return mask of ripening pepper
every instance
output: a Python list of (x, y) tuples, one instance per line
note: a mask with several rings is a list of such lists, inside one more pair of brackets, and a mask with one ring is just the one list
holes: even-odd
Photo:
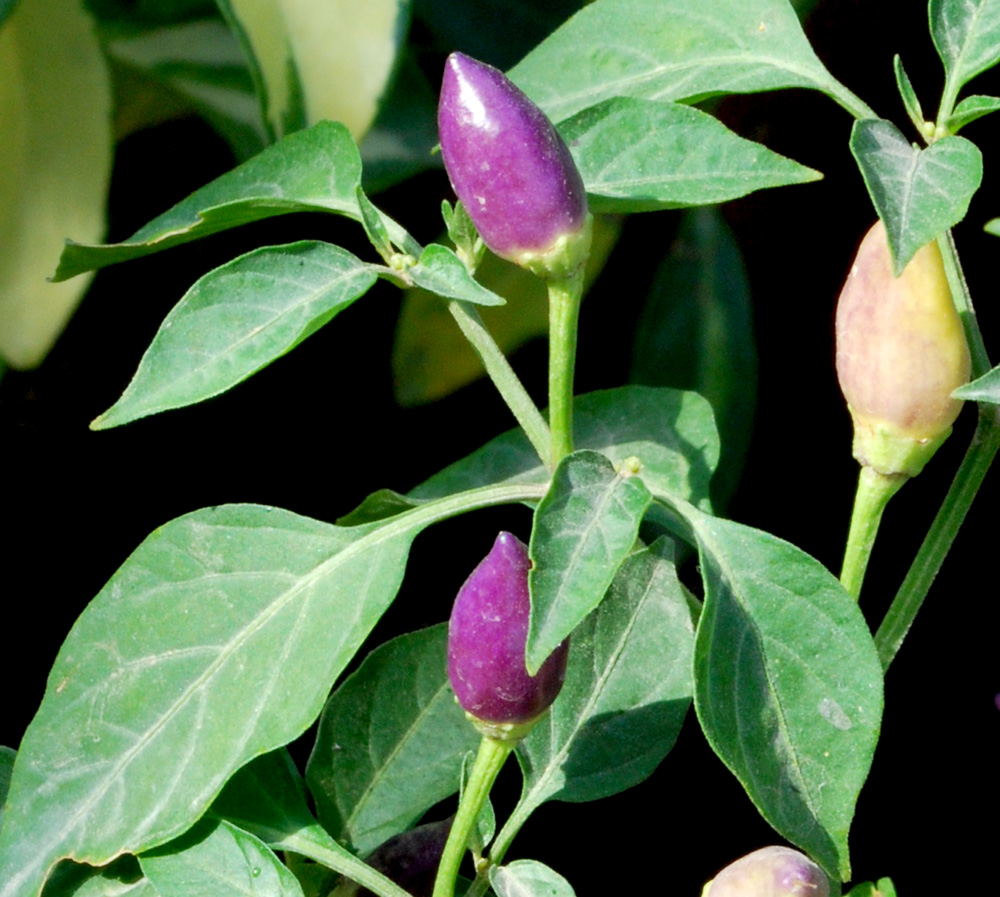
[(784, 846), (770, 846), (755, 851), (735, 861), (723, 869), (703, 888), (702, 897), (829, 897), (829, 881), (819, 866), (798, 851)]
[(499, 256), (515, 262), (543, 276), (562, 277), (583, 265), (590, 245), (590, 220), (584, 183), (563, 139), (539, 107), (497, 69), (457, 52), (450, 55), (446, 62), (438, 109), (438, 123), (442, 155), (451, 184), (486, 245)]
[(894, 277), (884, 226), (878, 221), (865, 236), (839, 299), (836, 316), (836, 363), (838, 378), (855, 424), (854, 454), (861, 464), (887, 475), (915, 476), (951, 432), (951, 427), (963, 404), (950, 393), (970, 379), (970, 356), (962, 324), (953, 303), (938, 245), (933, 241), (920, 248), (898, 279)]
[(502, 740), (517, 739), (547, 710), (560, 691), (565, 675), (569, 640), (563, 642), (544, 662), (535, 676), (529, 675), (524, 662), (530, 612), (528, 573), (531, 566), (526, 545), (510, 533), (501, 531), (489, 553), (472, 572), (457, 594), (449, 622), (448, 645), (448, 675), (459, 704), (483, 734)]

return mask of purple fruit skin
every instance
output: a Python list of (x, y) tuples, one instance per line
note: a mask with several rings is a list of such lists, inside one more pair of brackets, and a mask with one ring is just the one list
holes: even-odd
[(547, 250), (561, 237), (579, 232), (587, 219), (587, 202), (584, 184), (566, 145), (542, 111), (499, 70), (457, 52), (450, 55), (446, 62), (438, 110), (438, 124), (443, 158), (452, 186), (489, 249), (506, 259)]
[(798, 851), (784, 846), (770, 846), (755, 851), (726, 866), (708, 886), (705, 897), (829, 897), (829, 881), (819, 866)]
[(448, 674), (460, 706), (473, 717), (488, 723), (505, 724), (530, 722), (546, 711), (561, 689), (565, 675), (568, 641), (563, 642), (543, 663), (536, 676), (530, 676), (525, 666), (525, 649), (529, 622), (530, 606), (527, 577), (531, 565), (526, 546), (511, 533), (501, 532), (489, 553), (470, 575), (459, 591), (454, 603), (449, 623), (448, 650)]

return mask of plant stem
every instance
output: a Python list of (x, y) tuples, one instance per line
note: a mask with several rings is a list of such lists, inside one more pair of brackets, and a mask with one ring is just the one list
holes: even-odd
[(944, 500), (906, 576), (875, 635), (874, 640), (883, 669), (887, 670), (896, 655), (960, 528), (975, 496), (1000, 446), (1000, 410), (999, 406), (981, 405), (978, 425), (971, 444)]
[[(1000, 406), (981, 404), (979, 408), (979, 420), (971, 443), (942, 504), (907, 574), (874, 637), (876, 647), (884, 670), (888, 668), (897, 653), (959, 530), (985, 476), (1000, 447)], [(948, 231), (938, 239), (953, 299), (963, 321), (972, 359), (972, 374), (974, 378), (986, 372), (991, 366), (981, 335), (968, 286), (963, 273), (952, 233)]]
[(470, 833), (475, 824), (481, 808), (501, 768), (515, 744), (483, 736), (468, 782), (463, 791), (458, 810), (450, 830), (437, 872), (432, 897), (454, 897), (455, 884), (462, 860), (466, 852)]
[(550, 466), (553, 471), (562, 459), (573, 451), (573, 386), (580, 302), (583, 288), (583, 267), (564, 279), (548, 280), (550, 330), (549, 375), (549, 422), (552, 436)]
[(480, 359), (486, 371), (535, 449), (544, 464), (549, 464), (552, 453), (552, 438), (545, 420), (483, 322), (476, 308), (470, 303), (459, 300), (451, 300), (448, 304), (449, 310)]
[(875, 119), (879, 118), (876, 112), (859, 97), (838, 81), (831, 78), (824, 91), (833, 100), (857, 119)]
[(865, 573), (884, 510), (889, 500), (909, 478), (902, 474), (884, 474), (868, 466), (861, 466), (840, 580), (853, 599), (858, 601)]
[(939, 237), (937, 241), (941, 252), (947, 278), (954, 303), (963, 323), (972, 362), (972, 378), (974, 379), (986, 373), (992, 366), (985, 348), (971, 296), (959, 259), (952, 230), (948, 230)]

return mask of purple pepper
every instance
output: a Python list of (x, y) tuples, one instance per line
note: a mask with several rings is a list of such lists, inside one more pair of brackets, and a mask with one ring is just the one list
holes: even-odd
[(525, 724), (531, 724), (546, 711), (562, 687), (567, 662), (568, 640), (563, 642), (546, 660), (534, 678), (528, 674), (525, 664), (525, 652), (530, 612), (528, 573), (531, 566), (526, 545), (510, 533), (501, 531), (489, 553), (466, 580), (455, 599), (449, 623), (448, 648), (448, 674), (459, 704), (482, 732), (496, 738), (519, 737)]
[(438, 124), (443, 158), (452, 186), (487, 246), (498, 255), (545, 274), (552, 269), (561, 276), (567, 267), (580, 266), (589, 248), (589, 220), (585, 186), (566, 145), (544, 113), (499, 70), (457, 52), (447, 57), (438, 110)]
[(721, 870), (702, 892), (702, 897), (829, 897), (829, 881), (820, 867), (798, 851), (784, 846), (770, 846), (755, 851), (737, 860)]

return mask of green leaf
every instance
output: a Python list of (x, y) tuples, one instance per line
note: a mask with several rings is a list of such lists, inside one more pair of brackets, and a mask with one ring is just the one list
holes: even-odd
[(1000, 2), (996, 0), (930, 0), (929, 8), (930, 28), (933, 42), (944, 65), (949, 83), (953, 85), (955, 92), (976, 75), (994, 66), (1000, 59)]
[(113, 153), (111, 85), (107, 65), (91, 19), (78, 0), (32, 0), (3, 11), (9, 14), (0, 33), (0, 264), (0, 360), (14, 368), (30, 368), (40, 363), (56, 340), (88, 287), (91, 279), (59, 286), (46, 282), (68, 232), (89, 240), (102, 240), (105, 229), (105, 207)]
[(515, 861), (507, 865), (490, 867), (489, 874), (490, 882), (498, 897), (574, 897), (573, 889), (567, 880), (547, 866), (537, 861), (524, 859)]
[(627, 557), (602, 604), (574, 631), (564, 686), (548, 715), (518, 746), (517, 753), (524, 777), (523, 792), (513, 818), (524, 820), (543, 802), (551, 799), (578, 802), (602, 799), (636, 785), (649, 776), (674, 745), (693, 693), (692, 666), (694, 631), (688, 597), (674, 570), (672, 547), (662, 538), (650, 548)]
[(352, 526), (379, 521), (419, 506), (420, 502), (389, 489), (381, 489), (367, 496), (358, 507), (337, 519), (336, 523), (341, 526)]
[(2, 25), (13, 11), (20, 0), (0, 0), (0, 25)]
[(256, 73), (262, 101), (270, 126), (278, 137), (307, 124), (326, 119), (342, 121), (358, 140), (372, 123), (394, 68), (397, 54), (407, 35), (411, 3), (406, 0), (370, 0), (360, 5), (342, 2), (297, 2), (293, 0), (276, 0), (264, 4), (250, 0), (220, 0), (219, 6), (238, 33)]
[(119, 97), (115, 115), (118, 121), (126, 120), (123, 129), (131, 131), (147, 125), (150, 115), (162, 114), (163, 99), (159, 98), (154, 112), (150, 111), (146, 93), (127, 93), (128, 86), (137, 81), (147, 85), (151, 79), (181, 96), (224, 137), (241, 160), (261, 151), (273, 139), (264, 125), (252, 78), (236, 36), (223, 22), (209, 19), (196, 19), (154, 27), (146, 25), (141, 30), (113, 38), (106, 43), (108, 53), (116, 63), (131, 70), (120, 87), (125, 96), (125, 103)]
[(356, 194), (361, 215), (361, 222), (370, 242), (382, 258), (388, 263), (394, 252), (388, 233), (380, 212), (367, 196), (360, 184), (356, 190)]
[[(615, 464), (633, 456), (640, 458), (642, 480), (651, 490), (686, 497), (698, 506), (709, 507), (709, 483), (718, 458), (718, 438), (709, 404), (700, 396), (671, 389), (628, 386), (577, 396), (574, 405), (574, 444), (579, 448), (600, 451)], [(546, 483), (550, 476), (520, 428), (506, 432), (424, 482), (408, 495), (414, 499), (436, 498), (492, 483)]]
[(324, 710), (306, 774), (321, 822), (335, 837), (363, 855), (391, 837), (411, 827), (431, 806), (458, 791), (463, 756), (478, 745), (479, 737), (455, 701), (447, 677), (447, 627), (446, 623), (396, 638), (371, 652), (359, 669), (332, 694)]
[(972, 95), (959, 102), (954, 111), (947, 121), (945, 126), (951, 134), (955, 134), (964, 126), (984, 116), (1000, 110), (1000, 98), (980, 95)]
[(56, 860), (68, 856), (97, 866), (124, 852), (141, 852), (179, 835), (201, 815), (233, 773), (252, 758), (296, 738), (315, 719), (332, 684), (395, 595), (413, 536), (435, 521), (486, 505), (541, 499), (543, 486), (496, 486), (429, 504), (380, 524), (342, 529), (269, 507), (236, 505), (198, 511), (167, 523), (145, 540), (79, 618), (57, 657), (41, 707), (24, 736), (15, 766), (0, 841), (0, 896), (35, 897)]
[(213, 803), (209, 812), (215, 817), (226, 821), (254, 835), (270, 846), (283, 846), (283, 842), (301, 829), (316, 826), (317, 822), (307, 807), (305, 786), (287, 749), (279, 748), (256, 758), (236, 772)]
[(505, 304), (505, 299), (480, 284), (469, 273), (465, 265), (451, 249), (439, 244), (430, 244), (423, 251), (416, 265), (408, 269), (409, 274), (417, 285), (440, 296), (471, 302), (483, 306), (497, 306)]
[(292, 349), (364, 294), (377, 280), (375, 269), (345, 250), (325, 243), (307, 241), (255, 250), (217, 268), (200, 278), (167, 316), (139, 364), (139, 368), (120, 399), (91, 423), (92, 430), (108, 429), (156, 413), (204, 401), (235, 386)]
[(526, 667), (533, 676), (549, 655), (602, 600), (619, 567), (634, 545), (643, 516), (652, 499), (649, 491), (641, 479), (626, 472), (618, 472), (606, 456), (593, 451), (577, 451), (565, 458), (555, 471), (549, 491), (536, 509), (529, 549), (532, 565), (529, 575), (531, 614), (526, 650)]
[(724, 503), (737, 486), (753, 430), (757, 388), (757, 355), (753, 331), (750, 289), (739, 247), (717, 208), (700, 208), (683, 213), (675, 240), (656, 273), (636, 329), (629, 380), (651, 386), (667, 386), (691, 390), (705, 397), (711, 404), (720, 435), (722, 459), (712, 483), (714, 500)]
[(912, 123), (920, 133), (924, 133), (925, 119), (921, 105), (910, 80), (903, 66), (900, 56), (896, 54), (893, 59), (894, 72), (898, 89), (906, 111)]
[(761, 0), (750, 5), (743, 0), (714, 0), (710, 3), (693, 4), (688, 0), (606, 0), (586, 6), (513, 68), (509, 76), (556, 122), (614, 96), (690, 102), (721, 93), (747, 93), (791, 87), (816, 88), (840, 100), (848, 93), (828, 72), (814, 53), (788, 0)]
[(953, 397), (963, 399), (994, 404), (1000, 404), (1000, 366), (997, 366), (979, 378), (953, 391)]
[(982, 155), (975, 145), (962, 137), (946, 137), (923, 149), (909, 143), (901, 132), (890, 121), (870, 119), (856, 122), (851, 133), (850, 145), (877, 213), (885, 225), (896, 277), (900, 274), (919, 248), (961, 220), (965, 215), (971, 198), (978, 188), (982, 178)]
[(287, 751), (281, 748), (257, 758), (239, 770), (229, 781), (210, 809), (211, 815), (221, 818), (258, 837), (271, 848), (298, 853), (346, 876), (384, 897), (404, 897), (404, 893), (378, 872), (335, 841), (315, 819), (306, 807), (306, 792), (304, 783)]
[(108, 865), (100, 868), (64, 861), (58, 865), (46, 884), (42, 897), (162, 897), (143, 874), (136, 857), (126, 854)]
[(883, 878), (878, 880), (877, 884), (870, 882), (859, 883), (853, 886), (850, 891), (845, 894), (844, 897), (896, 897), (896, 890), (892, 881), (888, 878)]
[(695, 655), (695, 703), (699, 721), (711, 746), (738, 779), (762, 815), (784, 837), (806, 851), (835, 878), (851, 878), (847, 836), (858, 795), (868, 773), (878, 737), (882, 710), (882, 671), (869, 630), (858, 607), (830, 572), (796, 547), (773, 536), (733, 522), (711, 517), (680, 502), (671, 502), (691, 528), (699, 549), (705, 600), (698, 627)]
[(14, 749), (4, 746), (0, 746), (0, 828), (2, 828), (4, 809), (11, 778), (12, 771), (17, 753)]
[(243, 897), (303, 897), (301, 888), (295, 876), (261, 840), (225, 821), (205, 820), (180, 838), (156, 850), (139, 857), (140, 867), (160, 897), (215, 897), (229, 893)]
[[(53, 280), (62, 281), (86, 271), (140, 257), (259, 219), (300, 211), (328, 211), (361, 221), (356, 192), (362, 171), (358, 151), (345, 127), (337, 123), (321, 122), (311, 128), (297, 132), (195, 192), (139, 230), (127, 240), (119, 244), (95, 245), (67, 242)], [(416, 256), (420, 249), (398, 224), (388, 223), (390, 238)]]
[(561, 134), (569, 145), (586, 186), (594, 212), (632, 212), (718, 203), (745, 195), (755, 190), (817, 180), (823, 175), (733, 133), (714, 117), (689, 106), (646, 99), (613, 98), (584, 110), (558, 126)]

